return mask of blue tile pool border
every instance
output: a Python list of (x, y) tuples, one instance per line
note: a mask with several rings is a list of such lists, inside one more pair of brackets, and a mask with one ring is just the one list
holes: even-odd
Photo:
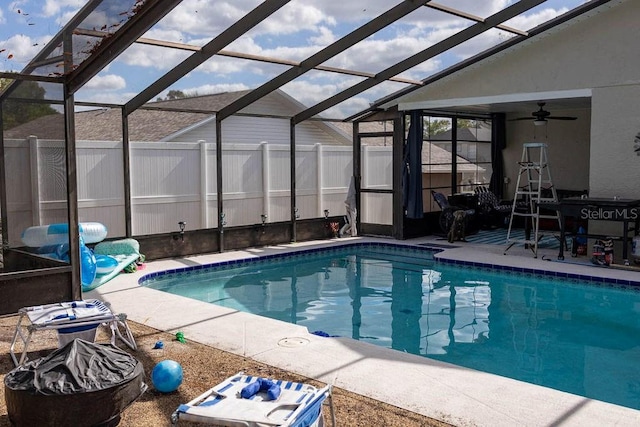
[(422, 253), (432, 255), (442, 250), (442, 247), (435, 248), (423, 246), (407, 245), (387, 243), (371, 242), (359, 242), (357, 243), (349, 243), (315, 248), (303, 249), (293, 249), (289, 252), (250, 257), (231, 260), (226, 260), (202, 265), (181, 267), (147, 274), (138, 279), (138, 284), (142, 285), (145, 281), (158, 278), (165, 275), (203, 270), (238, 267), (245, 264), (298, 257), (309, 256), (320, 252), (325, 253), (335, 252), (350, 248), (385, 249), (394, 249), (405, 252), (410, 251), (417, 253)]
[[(194, 266), (189, 266), (150, 273), (139, 278), (138, 284), (144, 286), (144, 282), (168, 275), (193, 271), (239, 267), (245, 264), (268, 261), (302, 257), (321, 253), (329, 253), (351, 248), (380, 249), (401, 251), (404, 253), (408, 252), (427, 254), (432, 256), (445, 249), (440, 245), (430, 245), (426, 244), (420, 245), (377, 242), (357, 242), (305, 249), (294, 249), (288, 252), (222, 261)], [(434, 263), (439, 264), (453, 265), (485, 269), (500, 272), (505, 272), (530, 276), (538, 276), (584, 282), (618, 288), (640, 291), (640, 281), (593, 276), (584, 274), (550, 271), (540, 269), (508, 266), (470, 261), (445, 259), (434, 257)]]

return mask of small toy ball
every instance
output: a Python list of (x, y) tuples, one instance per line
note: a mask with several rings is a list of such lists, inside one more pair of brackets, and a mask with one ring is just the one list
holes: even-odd
[(152, 370), (151, 379), (154, 386), (157, 390), (163, 393), (167, 393), (175, 391), (180, 385), (183, 379), (183, 370), (181, 366), (178, 362), (171, 360), (165, 360), (158, 363)]

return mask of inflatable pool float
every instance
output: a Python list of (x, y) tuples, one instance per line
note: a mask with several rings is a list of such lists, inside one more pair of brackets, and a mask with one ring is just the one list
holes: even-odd
[(139, 251), (139, 242), (130, 238), (113, 241), (106, 241), (98, 243), (94, 248), (94, 252), (96, 260), (96, 267), (97, 273), (94, 280), (88, 284), (83, 282), (82, 287), (82, 292), (88, 292), (98, 287), (112, 279), (129, 266), (144, 258)]
[(111, 256), (107, 255), (102, 255), (99, 254), (95, 255), (96, 261), (96, 275), (103, 275), (111, 273), (118, 265), (118, 260)]
[[(69, 227), (67, 223), (60, 223), (43, 226), (33, 226), (28, 228), (23, 231), (21, 238), (24, 244), (30, 247), (38, 247), (56, 245), (68, 243), (69, 237)], [(79, 229), (80, 235), (86, 244), (98, 243), (105, 239), (107, 235), (107, 229), (105, 225), (97, 222), (84, 222), (79, 224)]]

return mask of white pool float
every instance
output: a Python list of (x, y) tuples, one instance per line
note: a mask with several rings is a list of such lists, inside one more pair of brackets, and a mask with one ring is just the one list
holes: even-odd
[[(35, 247), (49, 246), (68, 243), (69, 228), (67, 223), (60, 223), (43, 226), (33, 226), (24, 230), (22, 234), (21, 239), (26, 246)], [(107, 235), (107, 229), (105, 225), (97, 222), (84, 222), (79, 224), (79, 228), (80, 234), (85, 244), (98, 243), (105, 239)]]

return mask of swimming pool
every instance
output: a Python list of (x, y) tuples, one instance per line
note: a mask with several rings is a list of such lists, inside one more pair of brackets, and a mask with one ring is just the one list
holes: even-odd
[(362, 341), (633, 408), (640, 409), (640, 374), (636, 364), (640, 357), (640, 292), (630, 283), (614, 284), (573, 275), (556, 278), (543, 276), (533, 271), (518, 272), (444, 263), (433, 259), (434, 250), (390, 244), (359, 244), (254, 260), (241, 260), (151, 274), (140, 279), (144, 286), (305, 326), (311, 331), (354, 338)]

